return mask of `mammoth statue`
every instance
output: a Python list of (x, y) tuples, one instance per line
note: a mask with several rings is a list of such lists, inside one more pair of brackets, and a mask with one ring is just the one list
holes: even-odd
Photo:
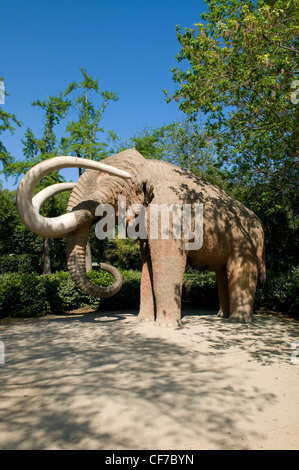
[[(159, 324), (176, 325), (181, 321), (181, 297), (183, 278), (187, 262), (195, 269), (216, 271), (220, 306), (219, 315), (236, 322), (252, 322), (253, 309), (257, 280), (265, 281), (264, 233), (261, 222), (256, 215), (222, 190), (199, 177), (170, 163), (146, 159), (133, 148), (109, 157), (103, 163), (74, 157), (57, 157), (41, 162), (26, 173), (19, 185), (17, 193), (17, 206), (19, 214), (25, 225), (37, 234), (46, 237), (67, 237), (67, 262), (71, 277), (83, 292), (98, 297), (108, 297), (118, 292), (122, 284), (122, 274), (113, 266), (101, 262), (100, 268), (111, 272), (114, 278), (113, 285), (106, 287), (95, 286), (88, 278), (85, 264), (87, 240), (91, 226), (103, 220), (104, 210), (99, 212), (99, 208), (113, 207), (116, 215), (116, 223), (120, 222), (120, 209), (119, 200), (125, 201), (126, 208), (134, 208), (135, 212), (126, 211), (125, 216), (128, 227), (138, 219), (145, 230), (139, 232), (142, 266), (139, 320), (156, 320)], [(87, 169), (76, 183), (62, 183), (48, 187), (33, 197), (35, 187), (47, 173), (67, 167), (79, 167)], [(42, 217), (39, 213), (40, 206), (53, 194), (72, 188), (66, 215), (50, 218)], [(152, 215), (160, 208), (170, 208), (166, 214), (170, 221), (168, 230), (162, 231), (162, 211), (154, 221)]]

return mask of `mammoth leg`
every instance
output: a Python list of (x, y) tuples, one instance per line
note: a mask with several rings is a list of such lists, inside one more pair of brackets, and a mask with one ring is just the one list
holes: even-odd
[(138, 317), (138, 321), (155, 321), (155, 301), (153, 291), (153, 281), (151, 261), (149, 248), (147, 240), (140, 240), (141, 255), (142, 267), (141, 282), (140, 293), (140, 309)]
[(218, 316), (224, 318), (228, 318), (229, 316), (230, 311), (229, 298), (228, 281), (227, 276), (226, 267), (221, 268), (223, 269), (217, 271), (216, 274), (217, 284), (218, 288), (219, 306), (219, 311)]
[(186, 264), (187, 254), (183, 247), (181, 240), (165, 240), (149, 240), (151, 258), (153, 274), (153, 281), (156, 311), (156, 320), (160, 325), (173, 326), (180, 324), (181, 314), (181, 299), (183, 280)]
[(251, 261), (245, 260), (242, 257), (231, 263), (228, 267), (228, 285), (229, 289), (230, 311), (229, 320), (235, 322), (251, 322), (253, 319), (253, 309), (258, 273), (257, 264)]

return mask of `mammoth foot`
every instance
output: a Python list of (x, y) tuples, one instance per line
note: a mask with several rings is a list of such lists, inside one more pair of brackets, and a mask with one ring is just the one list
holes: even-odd
[(156, 320), (152, 317), (146, 317), (138, 315), (136, 319), (137, 322), (144, 323), (150, 323), (154, 322), (154, 325), (158, 327), (176, 328), (180, 326), (180, 321), (167, 321), (163, 320), (163, 321)]
[(149, 322), (153, 322), (154, 320), (154, 318), (147, 317), (143, 317), (137, 316), (136, 321), (141, 323), (144, 322), (142, 323)]
[(155, 320), (154, 313), (150, 312), (151, 313), (145, 312), (139, 312), (139, 313), (136, 319), (139, 322), (153, 322)]
[(180, 322), (179, 320), (173, 321), (158, 321), (158, 319), (155, 323), (155, 326), (159, 327), (174, 328), (178, 328), (180, 326)]
[(222, 309), (220, 309), (217, 315), (217, 317), (222, 318), (227, 318), (229, 317), (229, 313), (224, 313)]
[(141, 310), (138, 315), (136, 319), (137, 322), (154, 322), (155, 326), (162, 327), (172, 328), (176, 328), (181, 325), (180, 324), (180, 319), (178, 315), (169, 315), (164, 313), (164, 312), (160, 315), (155, 316), (155, 314), (151, 311)]
[(251, 323), (253, 320), (253, 318), (251, 314), (250, 315), (246, 313), (234, 313), (236, 314), (232, 314), (228, 317), (228, 321), (232, 323)]

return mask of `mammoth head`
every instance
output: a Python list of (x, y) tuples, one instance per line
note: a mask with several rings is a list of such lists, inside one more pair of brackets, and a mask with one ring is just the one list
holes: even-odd
[[(85, 257), (88, 238), (90, 228), (95, 218), (95, 211), (98, 204), (96, 197), (90, 196), (92, 189), (87, 197), (86, 187), (88, 187), (88, 172), (84, 172), (77, 183), (64, 183), (56, 184), (46, 188), (33, 197), (34, 190), (41, 179), (51, 172), (64, 168), (76, 167), (94, 170), (93, 175), (101, 184), (99, 176), (104, 172), (109, 175), (113, 175), (119, 180), (131, 179), (131, 175), (127, 172), (111, 165), (80, 158), (68, 156), (60, 156), (41, 162), (28, 171), (19, 184), (16, 199), (18, 212), (24, 224), (35, 233), (44, 237), (53, 238), (67, 236), (67, 256), (68, 268), (73, 280), (83, 292), (96, 297), (108, 297), (114, 295), (122, 287), (122, 274), (114, 267), (103, 263), (99, 266), (113, 275), (114, 283), (108, 287), (102, 287), (96, 286), (90, 282), (86, 274)], [(46, 200), (58, 193), (73, 189), (69, 202), (68, 213), (52, 218), (43, 217), (39, 214), (39, 210)]]

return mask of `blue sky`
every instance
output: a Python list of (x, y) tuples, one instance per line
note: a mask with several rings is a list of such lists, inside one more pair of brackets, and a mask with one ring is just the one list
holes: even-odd
[[(179, 24), (181, 28), (190, 27), (201, 20), (200, 14), (208, 8), (203, 0), (56, 0), (46, 1), (38, 0), (21, 1), (12, 0), (1, 3), (1, 39), (0, 74), (4, 79), (6, 91), (11, 95), (5, 99), (4, 109), (16, 114), (23, 124), (13, 135), (2, 135), (2, 140), (10, 152), (18, 159), (23, 159), (21, 141), (27, 128), (31, 127), (36, 136), (40, 135), (43, 125), (43, 116), (41, 110), (30, 105), (36, 99), (43, 100), (64, 90), (69, 83), (81, 79), (80, 67), (85, 68), (88, 74), (98, 79), (100, 88), (117, 92), (120, 101), (111, 104), (105, 112), (102, 123), (106, 129), (111, 129), (124, 139), (132, 136), (136, 130), (141, 130), (146, 126), (161, 126), (182, 117), (175, 103), (167, 105), (162, 90), (165, 88), (171, 92), (174, 88), (170, 69), (177, 64), (175, 56), (179, 51), (179, 43), (177, 39), (175, 26)], [(16, 189), (11, 179), (7, 182), (1, 177), (3, 187)]]

